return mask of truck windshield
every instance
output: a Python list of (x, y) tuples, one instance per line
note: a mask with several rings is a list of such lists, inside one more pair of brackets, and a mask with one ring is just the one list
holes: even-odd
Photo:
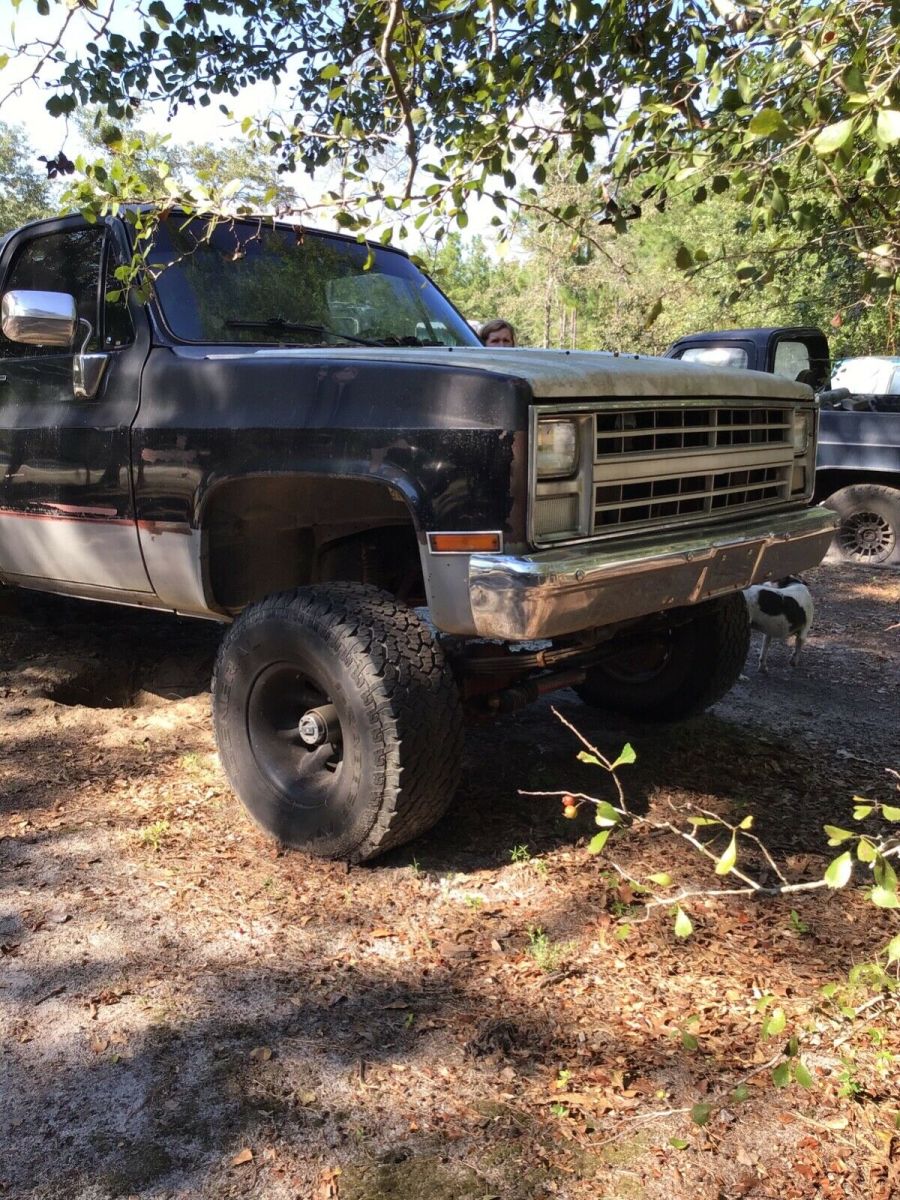
[(195, 342), (354, 346), (375, 345), (439, 346), (481, 345), (472, 330), (435, 287), (404, 255), (336, 237), (256, 220), (206, 221), (175, 216), (160, 223), (148, 261), (155, 276), (156, 294), (167, 324), (178, 339)]

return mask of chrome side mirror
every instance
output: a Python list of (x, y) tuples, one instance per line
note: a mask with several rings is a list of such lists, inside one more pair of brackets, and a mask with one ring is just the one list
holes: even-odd
[(69, 294), (46, 291), (14, 290), (4, 294), (0, 308), (0, 326), (4, 335), (12, 341), (35, 345), (69, 347), (73, 344), (78, 322), (75, 298)]

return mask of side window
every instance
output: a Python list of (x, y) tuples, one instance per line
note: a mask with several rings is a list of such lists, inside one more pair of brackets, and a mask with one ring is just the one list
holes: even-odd
[[(5, 290), (36, 290), (68, 293), (74, 296), (79, 317), (89, 320), (94, 332), (87, 349), (99, 349), (98, 309), (100, 290), (104, 228), (92, 227), (65, 230), (31, 239), (19, 248), (3, 286)], [(60, 353), (59, 347), (30, 345), (11, 341), (0, 333), (0, 358), (26, 358)]]
[(778, 342), (776, 348), (773, 371), (775, 375), (795, 380), (801, 372), (809, 371), (811, 366), (809, 349), (806, 344), (800, 341), (784, 339)]

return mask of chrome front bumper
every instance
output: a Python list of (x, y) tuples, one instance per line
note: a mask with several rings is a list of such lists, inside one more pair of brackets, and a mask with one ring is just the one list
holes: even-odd
[(711, 529), (630, 539), (625, 545), (581, 545), (544, 551), (521, 557), (487, 554), (463, 556), (467, 566), (468, 612), (463, 620), (457, 603), (455, 620), (442, 623), (440, 597), (432, 597), (432, 616), (439, 628), (472, 623), (470, 627), (447, 630), (509, 640), (557, 637), (697, 602), (817, 566), (829, 546), (836, 523), (835, 515), (827, 509), (810, 508), (792, 512), (779, 512)]

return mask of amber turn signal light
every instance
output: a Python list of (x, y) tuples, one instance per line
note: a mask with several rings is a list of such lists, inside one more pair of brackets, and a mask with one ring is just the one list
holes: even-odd
[(500, 552), (502, 548), (502, 538), (500, 533), (428, 533), (429, 545), (432, 552), (440, 553)]

